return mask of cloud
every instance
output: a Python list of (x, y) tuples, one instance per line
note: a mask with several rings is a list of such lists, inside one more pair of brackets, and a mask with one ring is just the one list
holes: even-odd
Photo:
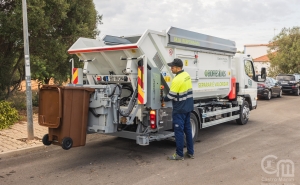
[(236, 41), (239, 50), (243, 50), (243, 45), (255, 43), (268, 43), (274, 35), (274, 27), (277, 34), (284, 27), (290, 27), (297, 26), (300, 15), (299, 11), (300, 5), (296, 0), (287, 1), (283, 0), (210, 0), (211, 1), (203, 0), (142, 0), (111, 0), (104, 1), (94, 0), (95, 5), (98, 12), (103, 15), (103, 20), (104, 24), (99, 26), (102, 35), (106, 34), (120, 36), (142, 34), (145, 30), (150, 29), (160, 31), (172, 26)]

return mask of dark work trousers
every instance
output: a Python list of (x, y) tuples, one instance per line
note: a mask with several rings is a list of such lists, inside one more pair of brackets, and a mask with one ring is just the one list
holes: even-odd
[(184, 133), (186, 137), (186, 144), (188, 153), (192, 155), (194, 154), (194, 149), (193, 145), (192, 132), (190, 120), (190, 112), (186, 113), (174, 113), (172, 114), (174, 130), (175, 134), (176, 144), (176, 152), (179, 156), (183, 157), (184, 139)]

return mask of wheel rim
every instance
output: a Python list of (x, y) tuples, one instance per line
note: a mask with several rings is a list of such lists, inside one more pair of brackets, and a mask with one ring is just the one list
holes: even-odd
[(192, 119), (190, 119), (191, 126), (192, 134), (192, 138), (194, 138), (195, 134), (196, 127), (195, 123), (196, 124), (194, 120)]
[(268, 94), (268, 99), (271, 99), (271, 91), (269, 91)]
[(279, 95), (281, 98), (282, 94), (282, 90), (281, 89)]
[(244, 120), (248, 119), (249, 117), (250, 111), (248, 107), (246, 106), (244, 106), (243, 111), (243, 115), (242, 115)]
[(67, 140), (65, 144), (67, 148), (68, 146), (68, 149), (71, 145), (71, 141), (69, 140)]

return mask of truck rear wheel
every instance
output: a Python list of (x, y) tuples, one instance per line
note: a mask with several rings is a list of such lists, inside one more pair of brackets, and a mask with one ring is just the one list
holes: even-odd
[[(199, 123), (197, 118), (195, 114), (193, 113), (190, 114), (190, 119), (192, 134), (193, 142), (197, 142), (196, 141), (198, 137), (199, 127)], [(184, 143), (186, 147), (186, 137), (184, 137)]]
[(244, 101), (242, 107), (241, 105), (240, 114), (240, 118), (236, 119), (236, 122), (241, 125), (245, 125), (248, 121), (250, 112), (249, 105), (250, 104), (246, 101)]

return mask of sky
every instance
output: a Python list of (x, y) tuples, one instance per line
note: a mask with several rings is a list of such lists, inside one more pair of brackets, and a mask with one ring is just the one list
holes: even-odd
[(213, 36), (231, 40), (236, 42), (237, 51), (244, 51), (244, 45), (251, 44), (266, 44), (285, 27), (290, 28), (300, 25), (300, 0), (94, 0), (96, 9), (100, 15), (103, 15), (103, 24), (98, 27), (101, 32), (100, 37), (104, 35), (125, 36), (142, 34), (148, 29), (159, 31), (166, 30), (171, 26)]

